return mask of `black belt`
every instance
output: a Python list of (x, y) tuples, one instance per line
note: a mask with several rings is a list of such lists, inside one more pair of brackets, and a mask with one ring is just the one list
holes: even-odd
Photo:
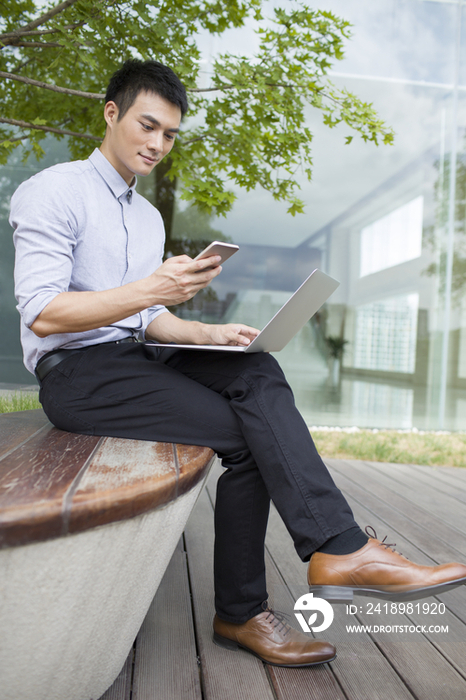
[[(95, 346), (86, 346), (78, 349), (72, 349), (54, 350), (41, 357), (36, 366), (35, 374), (40, 383), (42, 382), (49, 373), (54, 368), (64, 360), (74, 354), (80, 353), (82, 351)], [(126, 343), (131, 342), (131, 343), (138, 342), (136, 338), (130, 336), (116, 341), (112, 341), (108, 343), (97, 344), (99, 345), (114, 344)]]

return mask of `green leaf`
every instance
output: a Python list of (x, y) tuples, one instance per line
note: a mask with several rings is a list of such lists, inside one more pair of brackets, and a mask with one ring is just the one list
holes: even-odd
[[(48, 33), (34, 36), (43, 46), (16, 46), (0, 36), (0, 70), (53, 85), (99, 94), (105, 91), (109, 77), (128, 56), (159, 60), (174, 68), (189, 90), (190, 108), (180, 139), (172, 152), (167, 180), (176, 181), (182, 198), (198, 204), (201, 211), (226, 215), (235, 201), (234, 187), (250, 190), (261, 186), (277, 200), (286, 202), (291, 216), (304, 212), (303, 202), (295, 196), (299, 188), (297, 173), (312, 179), (312, 132), (305, 117), (310, 106), (319, 112), (329, 129), (343, 123), (353, 132), (344, 141), (350, 145), (354, 134), (377, 145), (392, 145), (395, 135), (370, 105), (345, 89), (339, 90), (327, 79), (334, 62), (341, 60), (352, 31), (350, 23), (329, 11), (316, 9), (303, 2), (274, 8), (272, 17), (263, 22), (270, 6), (259, 0), (80, 0), (39, 26)], [(103, 137), (105, 129), (100, 100), (62, 94), (4, 78), (0, 83), (2, 118)], [(227, 29), (242, 28), (246, 22), (257, 32), (258, 46), (255, 56), (222, 54), (217, 57), (208, 76), (203, 70), (199, 40), (201, 31), (220, 37)], [(45, 133), (1, 124), (0, 163), (27, 137), (24, 157), (42, 157)], [(9, 0), (7, 17), (0, 19), (0, 32), (14, 32), (44, 13), (43, 0)], [(68, 141), (73, 158), (86, 158), (95, 146), (95, 142), (72, 136)]]

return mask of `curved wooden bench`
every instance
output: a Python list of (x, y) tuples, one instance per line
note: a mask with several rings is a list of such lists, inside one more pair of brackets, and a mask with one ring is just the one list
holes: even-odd
[(214, 458), (210, 448), (73, 434), (58, 430), (51, 425), (42, 410), (0, 415), (0, 588), (5, 599), (0, 610), (0, 627), (4, 643), (0, 643), (0, 675), (2, 679), (2, 700), (71, 700), (96, 699), (110, 686), (123, 664), (173, 552)]
[(202, 479), (212, 460), (213, 452), (209, 448), (72, 434), (54, 428), (41, 410), (0, 415), (0, 547), (21, 545), (63, 536), (136, 516), (166, 504), (188, 491)]

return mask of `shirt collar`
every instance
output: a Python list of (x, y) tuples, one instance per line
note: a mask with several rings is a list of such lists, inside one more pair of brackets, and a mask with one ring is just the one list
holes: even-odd
[(117, 199), (124, 195), (126, 195), (136, 187), (136, 176), (131, 187), (129, 187), (127, 183), (97, 147), (90, 156), (89, 160), (99, 173)]

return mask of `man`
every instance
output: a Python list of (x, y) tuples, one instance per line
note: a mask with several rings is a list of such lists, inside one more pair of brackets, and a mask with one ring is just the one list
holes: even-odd
[(310, 561), (308, 578), (313, 590), (331, 598), (349, 599), (362, 586), (367, 594), (378, 596), (394, 589), (399, 596), (423, 597), (466, 582), (466, 567), (456, 563), (437, 567), (417, 567), (374, 538), (368, 538), (356, 524), (351, 511), (317, 453), (306, 425), (294, 406), (293, 395), (276, 361), (268, 354), (237, 354), (150, 347), (136, 339), (148, 339), (168, 343), (247, 345), (259, 331), (242, 324), (210, 325), (178, 319), (164, 308), (190, 299), (222, 272), (217, 255), (197, 262), (184, 255), (162, 261), (164, 234), (160, 214), (135, 191), (136, 176), (147, 176), (171, 149), (188, 106), (184, 86), (170, 69), (158, 63), (130, 60), (112, 77), (107, 91), (105, 109), (106, 132), (102, 145), (87, 160), (54, 166), (24, 182), (12, 198), (11, 215), (17, 254), (15, 273), (18, 308), (22, 317), (22, 338), (26, 367), (40, 379), (40, 399), (49, 418), (59, 428), (81, 433), (204, 445), (214, 448), (227, 468), (218, 481), (215, 517), (216, 536), (214, 558), (215, 598), (214, 641), (227, 648), (243, 647), (269, 663), (287, 666), (307, 666), (332, 660), (336, 653), (332, 644), (313, 640), (281, 623), (268, 608), (264, 566), (264, 540), (271, 498), (289, 530), (300, 558)]

